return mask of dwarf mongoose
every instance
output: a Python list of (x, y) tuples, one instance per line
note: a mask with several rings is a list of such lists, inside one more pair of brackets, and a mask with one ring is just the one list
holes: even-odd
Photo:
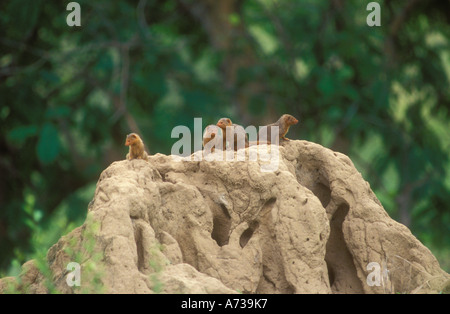
[(277, 122), (267, 125), (261, 128), (258, 134), (258, 139), (259, 137), (260, 142), (262, 142), (266, 140), (270, 141), (271, 137), (271, 127), (278, 127), (279, 129), (279, 138), (288, 141), (289, 139), (285, 137), (291, 125), (294, 125), (298, 123), (297, 119), (291, 115), (287, 114), (283, 114)]
[(137, 159), (142, 159), (148, 161), (148, 155), (145, 150), (143, 141), (142, 140), (136, 133), (132, 133), (128, 135), (125, 142), (125, 146), (129, 146), (129, 152), (126, 156), (127, 161), (128, 160)]
[[(226, 143), (228, 142), (230, 146), (235, 148), (233, 149), (237, 152), (238, 148), (245, 148), (249, 147), (248, 137), (247, 134), (242, 126), (235, 124), (233, 124), (229, 118), (221, 118), (216, 125), (222, 129), (223, 145), (223, 149), (226, 149)], [(231, 127), (234, 135), (234, 140), (227, 140), (226, 136), (226, 131), (227, 127)], [(238, 143), (241, 144), (243, 139), (244, 141), (244, 146), (242, 147), (238, 147)]]

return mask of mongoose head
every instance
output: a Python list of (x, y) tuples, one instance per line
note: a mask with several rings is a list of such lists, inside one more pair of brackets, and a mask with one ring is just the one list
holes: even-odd
[(224, 129), (226, 129), (227, 126), (232, 126), (232, 123), (230, 119), (228, 118), (221, 118), (216, 125), (221, 128)]
[(125, 143), (125, 146), (131, 146), (140, 142), (142, 142), (141, 138), (136, 133), (132, 133), (128, 135), (127, 136)]
[(294, 125), (298, 123), (299, 122), (298, 119), (297, 119), (291, 115), (287, 114), (285, 114), (281, 116), (280, 120), (285, 122), (286, 124), (290, 126), (290, 125)]

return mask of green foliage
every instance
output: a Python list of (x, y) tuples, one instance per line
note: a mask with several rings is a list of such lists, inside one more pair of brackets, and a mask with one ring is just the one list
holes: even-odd
[(161, 293), (163, 290), (163, 284), (160, 278), (161, 273), (164, 269), (165, 265), (165, 261), (161, 259), (162, 253), (161, 254), (162, 249), (161, 245), (155, 243), (150, 249), (150, 253), (149, 264), (151, 271), (149, 277), (152, 287), (152, 291), (157, 294)]
[(66, 26), (65, 3), (13, 0), (0, 3), (0, 96), (0, 188), (0, 273), (16, 273), (19, 266), (37, 252), (45, 252), (58, 238), (83, 222), (99, 173), (112, 162), (124, 158), (127, 149), (122, 144), (129, 131), (140, 132), (151, 153), (168, 153), (175, 140), (170, 138), (171, 129), (178, 124), (193, 128), (193, 117), (202, 117), (205, 126), (226, 115), (240, 124), (260, 124), (275, 121), (283, 112), (299, 116), (301, 123), (289, 132), (289, 137), (314, 141), (349, 155), (391, 215), (411, 228), (414, 234), (427, 245), (443, 252), (450, 246), (450, 103), (449, 2), (440, 0), (402, 2), (380, 1), (382, 27), (367, 27), (367, 1), (286, 0), (224, 1), (221, 10), (206, 10), (206, 1), (155, 0), (139, 1), (78, 1), (82, 9), (82, 24), (80, 28)]
[(39, 160), (44, 164), (49, 164), (56, 160), (58, 156), (60, 148), (57, 129), (50, 123), (45, 123), (42, 128), (39, 137), (37, 144), (37, 156)]

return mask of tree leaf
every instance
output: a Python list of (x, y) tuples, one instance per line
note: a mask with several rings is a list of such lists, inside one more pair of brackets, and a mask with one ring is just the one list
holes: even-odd
[(326, 96), (328, 97), (332, 95), (335, 91), (333, 79), (332, 79), (331, 75), (327, 74), (324, 74), (320, 80), (319, 79), (318, 86), (319, 90)]
[(13, 129), (7, 133), (7, 137), (9, 141), (19, 145), (19, 146), (23, 144), (29, 137), (34, 137), (37, 133), (38, 129), (36, 125), (27, 125), (23, 126), (19, 126)]
[(45, 123), (41, 130), (38, 141), (37, 146), (37, 154), (39, 161), (45, 164), (49, 164), (53, 162), (58, 156), (60, 151), (60, 145), (58, 136), (58, 132), (56, 128), (53, 124), (49, 123)]

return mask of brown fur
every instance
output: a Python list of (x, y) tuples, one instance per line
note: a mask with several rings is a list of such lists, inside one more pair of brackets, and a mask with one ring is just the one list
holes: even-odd
[[(225, 151), (227, 142), (231, 145), (233, 145), (235, 151), (239, 150), (238, 149), (238, 137), (243, 136), (244, 136), (245, 142), (245, 148), (249, 147), (249, 144), (248, 137), (243, 127), (239, 125), (235, 124), (233, 124), (231, 120), (228, 118), (221, 118), (216, 125), (222, 129), (223, 144), (223, 148)], [(227, 141), (226, 137), (226, 129), (227, 127), (231, 127), (233, 128), (234, 136), (234, 140)]]
[[(262, 141), (267, 139), (268, 140), (272, 139), (271, 138), (271, 127), (274, 126), (278, 126), (279, 128), (279, 138), (288, 141), (289, 139), (285, 137), (289, 130), (290, 126), (294, 125), (298, 123), (297, 119), (291, 115), (287, 114), (283, 114), (277, 122), (268, 125), (264, 127), (259, 131), (258, 138)], [(266, 134), (267, 131), (267, 136)]]
[(126, 157), (127, 160), (138, 159), (142, 159), (148, 161), (148, 155), (145, 150), (143, 141), (142, 140), (136, 133), (132, 133), (127, 136), (125, 143), (125, 146), (129, 146), (129, 152)]
[(205, 147), (208, 142), (215, 139), (219, 131), (217, 126), (215, 125), (208, 125), (205, 129), (203, 136), (203, 146)]

